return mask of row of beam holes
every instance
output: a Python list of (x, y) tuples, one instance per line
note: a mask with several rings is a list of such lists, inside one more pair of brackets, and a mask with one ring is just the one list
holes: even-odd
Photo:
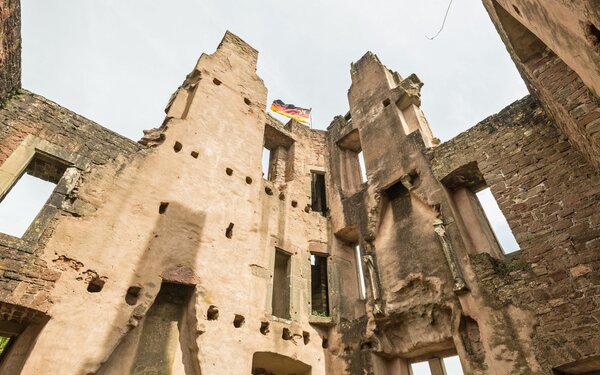
[[(290, 330), (287, 328), (283, 328), (282, 333), (282, 339), (287, 341), (288, 340), (293, 340), (295, 335), (296, 336), (300, 337), (300, 335), (296, 334), (292, 334)], [(301, 336), (305, 345), (307, 345), (310, 341), (310, 333), (306, 331), (303, 331)]]
[[(228, 176), (232, 176), (233, 174), (233, 169), (229, 168), (226, 168), (225, 171)], [(252, 184), (253, 181), (251, 177), (247, 176), (245, 180), (247, 184)]]
[[(216, 86), (220, 86), (222, 83), (219, 79), (215, 78), (214, 77), (213, 82)], [(251, 105), (251, 101), (247, 98), (244, 98), (244, 100), (245, 104), (249, 106)]]
[[(265, 187), (265, 193), (270, 196), (272, 196), (274, 194), (273, 190), (269, 187)], [(279, 196), (278, 196), (281, 201), (285, 200), (285, 194), (282, 192), (280, 192)], [(297, 201), (296, 204), (297, 206)], [(292, 205), (295, 207), (293, 204)]]
[[(211, 305), (207, 311), (207, 320), (217, 320), (219, 315), (218, 307)], [(239, 314), (235, 314), (233, 324), (235, 328), (240, 328), (244, 325), (245, 321), (245, 317)], [(259, 330), (261, 334), (266, 335), (270, 332), (269, 327), (271, 323), (262, 320)], [(282, 339), (287, 340), (293, 339), (293, 336), (288, 328), (283, 328)], [(310, 333), (306, 331), (303, 331), (302, 336), (303, 341), (306, 346), (310, 341)], [(325, 337), (323, 340), (323, 348), (327, 348), (327, 340)]]
[[(173, 148), (176, 153), (179, 153), (182, 149), (183, 147), (181, 143), (177, 141), (174, 144)], [(190, 155), (194, 158), (197, 159), (199, 155), (200, 154), (196, 151), (191, 151)]]

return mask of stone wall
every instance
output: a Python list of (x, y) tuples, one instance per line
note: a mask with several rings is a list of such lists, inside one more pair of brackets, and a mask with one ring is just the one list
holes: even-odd
[(600, 168), (600, 70), (600, 40), (598, 4), (592, 0), (581, 0), (565, 4), (561, 2), (544, 3), (531, 1), (518, 3), (508, 0), (484, 0), (483, 2), (518, 69), (532, 92), (539, 97), (542, 104), (575, 148), (595, 166)]
[[(0, 110), (0, 164), (3, 172), (0, 176), (2, 182), (10, 183), (11, 176), (6, 174), (7, 161), (12, 154), (17, 159), (21, 150), (37, 147), (39, 151), (43, 141), (46, 151), (54, 150), (58, 156), (69, 164), (73, 163), (83, 174), (114, 159), (131, 155), (142, 149), (140, 145), (114, 133), (107, 129), (48, 100), (22, 89), (18, 94), (10, 98)], [(78, 210), (85, 206), (84, 202), (78, 199), (76, 189), (68, 194), (68, 204), (64, 204), (66, 190), (57, 194), (58, 201), (50, 199), (40, 216), (32, 225), (31, 231), (37, 232), (37, 236), (29, 240), (0, 235), (0, 251), (2, 255), (0, 266), (2, 273), (0, 280), (0, 301), (46, 312), (50, 305), (49, 292), (61, 273), (55, 267), (49, 268), (46, 260), (40, 258), (40, 252), (44, 244), (52, 234), (54, 221), (63, 215), (79, 215)], [(69, 263), (57, 255), (51, 259), (59, 263)], [(23, 163), (28, 163), (28, 155), (23, 152)], [(38, 146), (28, 141), (35, 139)], [(23, 147), (26, 143), (32, 146)]]
[(600, 230), (600, 175), (554, 126), (552, 121), (533, 97), (526, 97), (430, 152), (433, 168), (437, 177), (441, 180), (459, 167), (475, 162), (505, 215), (519, 243), (521, 251), (511, 255), (504, 261), (492, 258), (486, 254), (471, 256), (471, 264), (486, 300), (497, 309), (507, 309), (512, 305), (531, 311), (535, 317), (533, 340), (536, 356), (546, 373), (553, 368), (584, 358), (600, 354), (600, 309), (599, 302)]
[(0, 106), (4, 103), (6, 99), (16, 91), (21, 86), (21, 38), (20, 31), (21, 23), (20, 0), (2, 0), (0, 3)]

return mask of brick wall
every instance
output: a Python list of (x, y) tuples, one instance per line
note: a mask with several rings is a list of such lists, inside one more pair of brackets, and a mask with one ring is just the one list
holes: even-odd
[(460, 166), (475, 161), (509, 223), (520, 245), (521, 251), (500, 262), (484, 253), (473, 257), (470, 262), (492, 306), (501, 309), (511, 304), (532, 311), (537, 320), (533, 341), (537, 359), (546, 370), (581, 358), (600, 354), (600, 233), (600, 175), (557, 129), (534, 98), (526, 97), (467, 131), (431, 151), (432, 165), (437, 178), (441, 179)]
[[(111, 131), (48, 100), (22, 89), (19, 94), (12, 97), (0, 111), (0, 165), (2, 165), (15, 149), (30, 133), (67, 150), (75, 155), (79, 155), (88, 159), (92, 168), (106, 163), (120, 155), (130, 155), (141, 149), (140, 145)], [(45, 228), (39, 228), (44, 231), (39, 243), (24, 245), (22, 241), (4, 236), (0, 242), (0, 310), (8, 303), (43, 311), (49, 307), (48, 292), (59, 277), (60, 273), (47, 267), (46, 262), (38, 257), (45, 238), (51, 235), (52, 224)]]

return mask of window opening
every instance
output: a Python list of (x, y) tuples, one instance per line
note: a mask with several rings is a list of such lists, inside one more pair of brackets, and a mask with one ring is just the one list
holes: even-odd
[(490, 188), (486, 188), (476, 193), (477, 197), (498, 243), (505, 253), (510, 253), (519, 250), (519, 246), (510, 228), (506, 219), (491, 192)]
[(361, 150), (358, 154), (359, 166), (360, 168), (361, 182), (365, 182), (368, 180), (367, 177), (365, 163), (364, 159), (364, 155), (362, 151)]
[(66, 167), (40, 155), (36, 155), (27, 166), (23, 174), (13, 185), (0, 200), (0, 232), (13, 236), (21, 238), (25, 233), (40, 211), (48, 200), (65, 171)]
[(449, 357), (443, 358), (443, 363), (446, 374), (447, 375), (463, 375), (463, 372), (459, 357), (457, 356), (453, 356)]
[(429, 362), (426, 361), (422, 362), (412, 363), (410, 367), (411, 367), (411, 375), (432, 375), (429, 366)]
[(0, 336), (0, 361), (2, 360), (4, 356), (8, 351), (14, 339), (12, 336)]
[(444, 358), (436, 357), (430, 358), (429, 360), (418, 362), (410, 363), (410, 375), (464, 375), (460, 361), (458, 356), (454, 355), (455, 356), (443, 357)]
[(325, 187), (325, 174), (317, 172), (312, 172), (311, 193), (312, 202), (311, 207), (312, 211), (321, 212), (323, 216), (327, 216), (326, 190)]
[(270, 181), (271, 179), (271, 150), (263, 146), (262, 163), (263, 178)]
[(327, 261), (327, 257), (325, 256), (311, 254), (311, 297), (312, 315), (325, 316), (329, 316), (328, 284)]
[(290, 292), (291, 282), (290, 278), (291, 262), (291, 256), (283, 251), (276, 249), (275, 256), (273, 278), (272, 309), (272, 315), (286, 319), (290, 319)]
[(364, 273), (362, 265), (362, 259), (361, 250), (359, 245), (355, 246), (355, 251), (357, 268), (359, 287), (359, 291), (360, 299), (362, 300), (366, 299), (366, 290), (364, 278)]

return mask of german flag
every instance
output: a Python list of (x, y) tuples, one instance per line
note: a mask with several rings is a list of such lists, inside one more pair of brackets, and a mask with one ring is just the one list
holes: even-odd
[(297, 107), (292, 104), (286, 104), (280, 100), (275, 100), (271, 106), (271, 110), (282, 115), (295, 120), (301, 123), (307, 124), (310, 123), (310, 115), (311, 109), (308, 109)]

